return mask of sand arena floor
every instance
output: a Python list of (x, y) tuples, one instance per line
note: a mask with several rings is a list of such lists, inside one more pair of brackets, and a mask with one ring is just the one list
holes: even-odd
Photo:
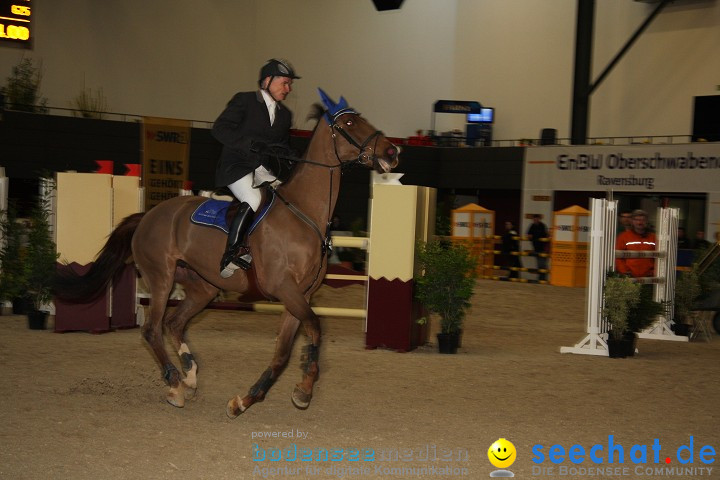
[[(165, 386), (137, 328), (99, 335), (27, 330), (25, 316), (0, 316), (0, 360), (3, 367), (0, 418), (0, 479), (235, 479), (258, 478), (488, 478), (493, 469), (486, 451), (500, 436), (513, 442), (518, 458), (510, 468), (518, 478), (673, 478), (665, 468), (680, 467), (674, 452), (693, 438), (693, 477), (720, 478), (720, 468), (701, 462), (701, 449), (707, 445), (720, 450), (720, 340), (681, 342), (640, 340), (638, 356), (621, 359), (559, 353), (559, 346), (572, 346), (584, 336), (584, 290), (549, 286), (478, 281), (461, 348), (457, 355), (438, 355), (434, 344), (403, 354), (385, 350), (365, 350), (361, 320), (325, 318), (320, 377), (310, 409), (300, 412), (290, 404), (289, 393), (300, 378), (299, 357), (304, 338), (298, 338), (289, 366), (264, 400), (233, 421), (225, 416), (224, 405), (233, 394), (245, 393), (267, 366), (273, 352), (277, 315), (208, 310), (193, 321), (188, 330), (188, 341), (200, 365), (198, 396), (180, 410), (164, 402)], [(603, 446), (605, 459), (610, 436), (625, 449), (625, 464), (596, 465), (587, 457), (583, 464), (532, 462), (534, 447), (547, 454), (551, 445)], [(324, 286), (316, 297), (316, 304), (363, 307), (363, 287), (355, 286), (337, 290)], [(342, 461), (286, 462), (293, 452), (320, 456), (323, 449), (343, 453)], [(612, 475), (575, 471), (562, 475), (561, 467), (627, 467), (627, 475)], [(632, 445), (647, 445), (648, 462), (635, 465), (629, 457)], [(651, 446), (658, 439), (661, 463), (654, 464)], [(271, 455), (283, 455), (282, 461), (270, 461)], [(265, 461), (254, 461), (264, 451)]]

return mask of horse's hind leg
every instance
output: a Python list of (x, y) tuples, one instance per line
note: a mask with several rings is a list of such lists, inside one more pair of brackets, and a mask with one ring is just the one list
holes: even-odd
[(208, 283), (192, 270), (179, 266), (176, 270), (175, 281), (184, 286), (185, 298), (170, 315), (165, 316), (164, 324), (171, 341), (179, 356), (185, 376), (177, 387), (171, 387), (168, 397), (168, 401), (175, 406), (180, 406), (184, 405), (184, 399), (193, 398), (197, 388), (197, 375), (198, 365), (189, 348), (184, 338), (185, 329), (189, 321), (207, 305), (217, 294), (219, 289)]
[[(166, 311), (167, 300), (173, 285), (173, 277), (174, 265), (156, 265), (149, 262), (140, 262), (136, 257), (136, 262), (149, 289), (152, 297), (149, 317), (142, 328), (142, 334), (151, 349), (163, 371), (163, 377), (171, 388), (178, 389), (182, 379), (180, 373), (170, 359), (166, 350), (163, 332), (163, 321)], [(167, 401), (172, 404), (180, 407), (184, 405), (184, 399), (178, 404), (173, 401), (173, 397), (168, 396)]]

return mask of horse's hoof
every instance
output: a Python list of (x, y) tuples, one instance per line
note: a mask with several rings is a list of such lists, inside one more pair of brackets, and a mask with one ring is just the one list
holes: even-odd
[(197, 389), (195, 386), (191, 386), (184, 381), (182, 382), (184, 389), (184, 398), (187, 400), (194, 398), (196, 394)]
[(308, 408), (310, 404), (312, 398), (312, 394), (306, 393), (298, 387), (296, 386), (291, 396), (291, 399), (294, 406), (299, 409), (304, 410)]
[(177, 389), (171, 389), (169, 393), (168, 393), (166, 397), (166, 401), (171, 405), (179, 408), (183, 408), (185, 404), (185, 396)]
[(226, 406), (226, 415), (232, 419), (236, 418), (246, 410), (246, 408), (242, 406), (242, 401), (238, 395), (229, 400)]

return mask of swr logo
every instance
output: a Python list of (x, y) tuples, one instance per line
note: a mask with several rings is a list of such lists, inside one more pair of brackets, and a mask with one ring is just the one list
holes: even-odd
[(186, 134), (184, 133), (169, 131), (160, 131), (154, 132), (149, 130), (146, 135), (148, 140), (153, 140), (157, 142), (174, 143), (182, 144), (186, 144), (187, 142)]

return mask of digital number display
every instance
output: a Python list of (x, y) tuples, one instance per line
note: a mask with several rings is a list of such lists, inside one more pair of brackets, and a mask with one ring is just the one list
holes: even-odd
[(13, 45), (27, 48), (31, 48), (31, 18), (32, 14), (31, 7), (31, 0), (0, 0), (0, 45)]

